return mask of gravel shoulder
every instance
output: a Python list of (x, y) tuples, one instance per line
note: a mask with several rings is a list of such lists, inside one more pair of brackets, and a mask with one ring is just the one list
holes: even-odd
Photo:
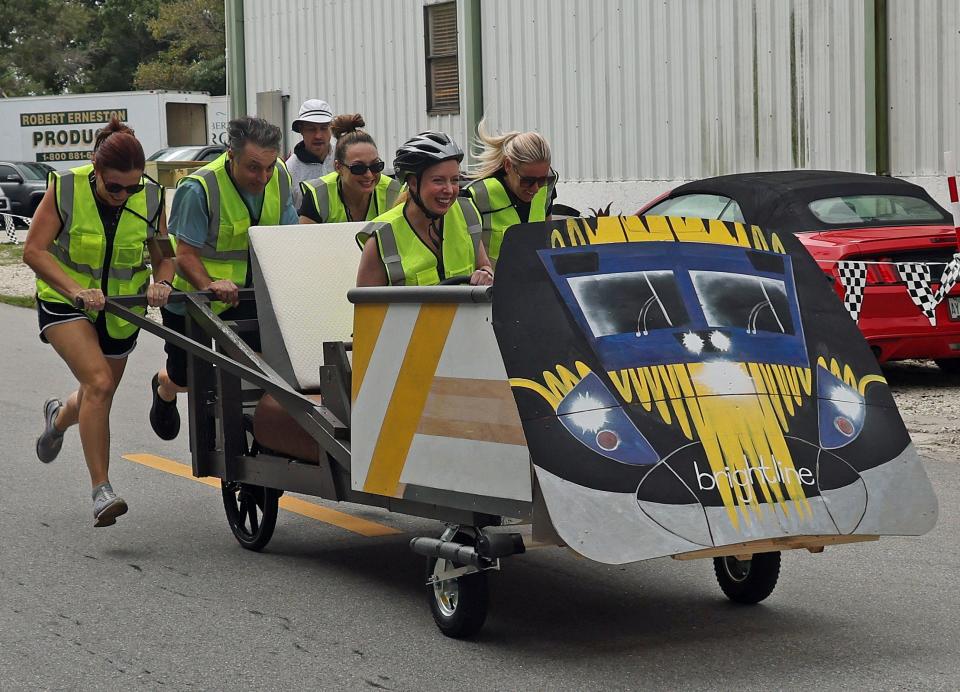
[[(960, 377), (946, 375), (931, 361), (903, 361), (884, 366), (884, 372), (890, 385), (904, 421), (920, 454), (927, 457), (947, 461), (960, 461)], [(0, 245), (0, 294), (28, 296), (34, 294), (34, 274), (30, 269), (12, 257), (9, 245)]]

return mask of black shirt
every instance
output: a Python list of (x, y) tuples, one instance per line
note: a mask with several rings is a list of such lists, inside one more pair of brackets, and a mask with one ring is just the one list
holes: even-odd
[[(502, 169), (493, 176), (502, 184), (512, 205), (516, 209), (521, 223), (527, 223), (529, 219), (531, 203), (524, 202), (517, 197), (506, 183), (506, 172)], [(553, 203), (557, 196), (556, 189), (554, 186), (547, 208), (546, 215), (551, 216)]]

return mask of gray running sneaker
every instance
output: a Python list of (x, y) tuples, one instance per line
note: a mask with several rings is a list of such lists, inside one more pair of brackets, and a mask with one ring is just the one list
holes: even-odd
[(41, 462), (48, 463), (54, 460), (58, 455), (62, 446), (64, 432), (57, 430), (54, 423), (63, 404), (58, 398), (50, 398), (45, 401), (43, 409), (44, 421), (44, 430), (35, 443), (37, 456)]
[(94, 527), (103, 527), (115, 524), (117, 517), (127, 512), (128, 507), (125, 501), (116, 495), (109, 483), (102, 483), (93, 489), (93, 511), (95, 519)]

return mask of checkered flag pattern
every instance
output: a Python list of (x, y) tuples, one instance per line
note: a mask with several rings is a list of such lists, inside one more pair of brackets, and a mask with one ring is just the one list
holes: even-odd
[(903, 263), (896, 263), (896, 268), (901, 277), (905, 281), (910, 298), (920, 309), (928, 319), (932, 326), (936, 326), (936, 317), (935, 308), (939, 301), (937, 294), (931, 290), (931, 274), (929, 265), (924, 263), (907, 262)]
[(941, 278), (941, 284), (936, 295), (936, 299), (938, 304), (943, 301), (956, 284), (960, 276), (960, 254), (955, 254), (951, 262), (946, 265)]
[(12, 243), (17, 243), (18, 239), (16, 231), (13, 217), (9, 215), (0, 215), (0, 219), (2, 219), (3, 224), (7, 239), (7, 242)]
[(860, 261), (840, 261), (837, 266), (837, 270), (840, 281), (845, 290), (844, 299), (844, 306), (854, 321), (857, 322), (863, 299), (867, 270), (867, 263)]

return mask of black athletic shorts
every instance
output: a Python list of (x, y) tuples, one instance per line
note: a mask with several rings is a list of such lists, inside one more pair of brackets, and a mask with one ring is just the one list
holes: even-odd
[[(50, 343), (43, 332), (53, 325), (81, 319), (90, 321), (86, 314), (78, 308), (63, 303), (43, 301), (37, 298), (37, 309), (40, 332), (40, 340), (44, 343)], [(133, 351), (136, 346), (139, 329), (129, 337), (120, 339), (112, 337), (107, 333), (106, 324), (106, 311), (101, 311), (92, 323), (96, 331), (100, 347), (105, 357), (110, 358), (125, 358)]]
[[(187, 355), (184, 350), (166, 341), (164, 348), (167, 355), (166, 370), (171, 381), (181, 387), (187, 387)], [(229, 308), (220, 314), (219, 318), (225, 321), (257, 319), (256, 301), (243, 301), (237, 307)], [(185, 336), (186, 326), (186, 316), (174, 313), (162, 307), (161, 312), (163, 326)], [(255, 351), (261, 352), (261, 345), (259, 332), (251, 332), (240, 335), (244, 342)]]

